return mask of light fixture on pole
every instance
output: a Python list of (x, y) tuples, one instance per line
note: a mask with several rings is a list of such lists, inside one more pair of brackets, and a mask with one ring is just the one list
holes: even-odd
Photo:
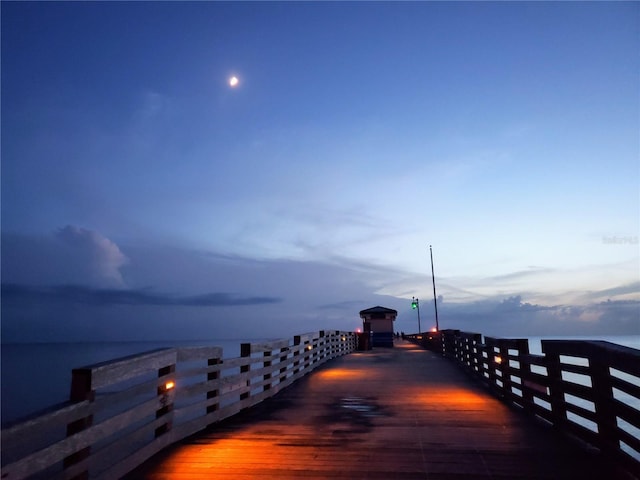
[(418, 330), (418, 334), (422, 333), (421, 332), (420, 317), (419, 302), (418, 298), (412, 297), (412, 301), (411, 305), (412, 309), (413, 309), (417, 310), (418, 324), (419, 329)]

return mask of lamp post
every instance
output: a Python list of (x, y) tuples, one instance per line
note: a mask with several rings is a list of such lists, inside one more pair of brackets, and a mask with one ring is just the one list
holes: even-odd
[(417, 311), (418, 323), (419, 331), (418, 329), (418, 334), (422, 333), (421, 332), (420, 317), (419, 302), (418, 298), (412, 297), (412, 303), (411, 305), (412, 309), (418, 310)]

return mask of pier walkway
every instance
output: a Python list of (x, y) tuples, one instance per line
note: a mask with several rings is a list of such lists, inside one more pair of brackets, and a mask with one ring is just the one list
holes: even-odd
[(505, 405), (454, 365), (436, 354), (406, 342), (396, 342), (396, 348), (353, 353), (333, 360), (268, 400), (166, 449), (129, 474), (126, 479), (179, 480), (216, 479), (480, 479), (629, 479), (634, 478), (602, 457)]

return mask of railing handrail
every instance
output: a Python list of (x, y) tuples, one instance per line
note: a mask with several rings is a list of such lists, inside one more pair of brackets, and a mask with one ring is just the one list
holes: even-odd
[(640, 406), (640, 350), (604, 341), (590, 340), (541, 340), (542, 354), (530, 354), (528, 339), (515, 339), (484, 337), (480, 334), (455, 330), (443, 330), (439, 332), (405, 335), (409, 341), (438, 352), (453, 361), (489, 388), (492, 393), (507, 403), (591, 445), (622, 464), (635, 475), (640, 477), (640, 410), (621, 400), (626, 396)]
[(272, 396), (330, 359), (352, 352), (356, 347), (355, 333), (332, 330), (307, 333), (287, 339), (241, 344), (241, 357), (224, 359), (221, 347), (197, 347), (165, 348), (73, 369), (70, 402), (52, 410), (2, 429), (2, 479), (18, 479), (35, 476), (46, 478), (118, 478), (135, 468), (163, 448), (261, 401)]

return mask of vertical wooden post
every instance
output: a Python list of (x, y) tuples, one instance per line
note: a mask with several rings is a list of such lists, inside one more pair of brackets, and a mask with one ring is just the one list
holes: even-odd
[(455, 357), (457, 362), (460, 366), (464, 368), (464, 338), (461, 336), (459, 331), (455, 338)]
[(498, 341), (499, 349), (499, 355), (501, 360), (498, 365), (498, 369), (500, 372), (502, 386), (500, 390), (502, 395), (507, 401), (511, 401), (512, 394), (511, 387), (511, 380), (509, 372), (510, 367), (509, 362), (509, 347), (507, 343), (503, 338)]
[(529, 347), (529, 343), (527, 339), (517, 339), (518, 361), (520, 368), (520, 381), (521, 379), (520, 389), (522, 393), (522, 405), (525, 410), (531, 413), (534, 411), (534, 398), (530, 389), (525, 387), (525, 383), (531, 380), (531, 366), (528, 357), (530, 353)]
[(593, 399), (595, 406), (596, 420), (599, 434), (598, 437), (600, 449), (610, 455), (614, 455), (620, 448), (615, 410), (612, 380), (608, 363), (604, 363), (602, 356), (590, 349), (589, 359), (589, 365), (591, 372)]
[[(251, 343), (241, 343), (241, 357), (246, 358), (251, 356)], [(240, 395), (240, 401), (248, 398), (250, 394), (250, 378), (247, 377), (246, 384), (248, 391)], [(245, 373), (249, 372), (250, 368), (250, 364), (240, 366), (240, 373)]]
[[(70, 402), (77, 402), (87, 401), (91, 402), (95, 402), (95, 391), (92, 387), (92, 371), (89, 369), (72, 369), (72, 379), (70, 393)], [(68, 437), (87, 429), (93, 425), (93, 413), (85, 417), (77, 420), (68, 424), (67, 427), (66, 436)], [(88, 458), (91, 453), (91, 447), (89, 446), (78, 451), (64, 459), (63, 466), (66, 469)], [(89, 478), (89, 472), (86, 470), (73, 477), (73, 480), (84, 480)]]
[(474, 374), (480, 377), (481, 380), (484, 380), (483, 376), (482, 353), (482, 334), (474, 334), (473, 339), (473, 354)]
[(318, 344), (318, 348), (315, 349), (313, 356), (313, 362), (314, 364), (323, 359), (326, 355), (326, 344), (325, 331), (321, 330), (319, 333)]
[(488, 350), (489, 350), (486, 344), (486, 337), (481, 343), (477, 345), (477, 353), (476, 353), (478, 364), (478, 374), (482, 382), (487, 382), (489, 375), (488, 355), (489, 356)]
[(499, 390), (500, 388), (497, 382), (499, 376), (497, 373), (499, 366), (497, 363), (497, 359), (501, 354), (499, 350), (497, 340), (494, 338), (488, 337), (490, 338), (485, 337), (486, 350), (487, 358), (486, 358), (489, 387), (494, 394), (499, 394)]
[(293, 372), (294, 374), (298, 373), (300, 361), (298, 357), (300, 356), (300, 352), (299, 348), (301, 341), (301, 336), (297, 335), (298, 336), (294, 336), (294, 347), (295, 345), (294, 353), (294, 358), (295, 360), (293, 364)]
[(338, 354), (339, 344), (339, 337), (336, 331), (329, 331), (328, 343), (327, 352), (329, 359), (335, 358)]
[(159, 384), (157, 388), (157, 394), (160, 400), (161, 407), (156, 412), (156, 419), (165, 417), (166, 421), (155, 429), (155, 436), (156, 438), (167, 433), (172, 427), (174, 388), (173, 378), (175, 371), (175, 364), (172, 364), (158, 369), (158, 374)]
[[(206, 410), (207, 414), (213, 413), (219, 409), (219, 391), (217, 381), (214, 388), (207, 391), (206, 396), (208, 403)], [(219, 370), (215, 370), (207, 373), (207, 381), (209, 382), (217, 380), (220, 378), (220, 374)], [(207, 360), (207, 364), (209, 367), (216, 366), (221, 364), (221, 358), (211, 358)], [(208, 401), (213, 399), (217, 399), (211, 403)]]
[[(263, 375), (263, 381), (267, 381), (271, 379), (271, 373), (267, 373)], [(271, 360), (265, 360), (263, 363), (263, 367), (270, 367), (272, 364)], [(263, 391), (269, 390), (271, 387), (271, 382), (267, 382), (263, 387)], [(270, 357), (272, 352), (273, 351), (269, 351), (267, 352), (263, 352), (263, 357)]]
[[(304, 342), (303, 359), (303, 370), (307, 370), (310, 364), (311, 353), (310, 353), (312, 349), (312, 342), (311, 344), (308, 340)], [(313, 342), (313, 340), (310, 341)]]
[(551, 411), (551, 415), (554, 427), (561, 430), (565, 428), (567, 421), (567, 415), (562, 376), (562, 370), (560, 360), (560, 355), (558, 351), (549, 351), (548, 345), (543, 339), (542, 343), (542, 350), (545, 355), (545, 361), (549, 383)]
[(462, 359), (465, 370), (471, 371), (471, 340), (469, 336), (465, 335), (465, 336), (461, 338), (463, 351)]
[[(279, 363), (281, 364), (285, 363), (288, 357), (289, 348), (288, 347), (284, 347), (280, 349), (281, 357), (280, 355)], [(280, 368), (280, 375), (279, 382), (281, 383), (285, 381), (287, 376), (286, 374), (287, 370), (286, 366)]]
[(456, 358), (456, 338), (460, 332), (459, 330), (444, 330), (443, 343), (443, 355), (449, 358)]

